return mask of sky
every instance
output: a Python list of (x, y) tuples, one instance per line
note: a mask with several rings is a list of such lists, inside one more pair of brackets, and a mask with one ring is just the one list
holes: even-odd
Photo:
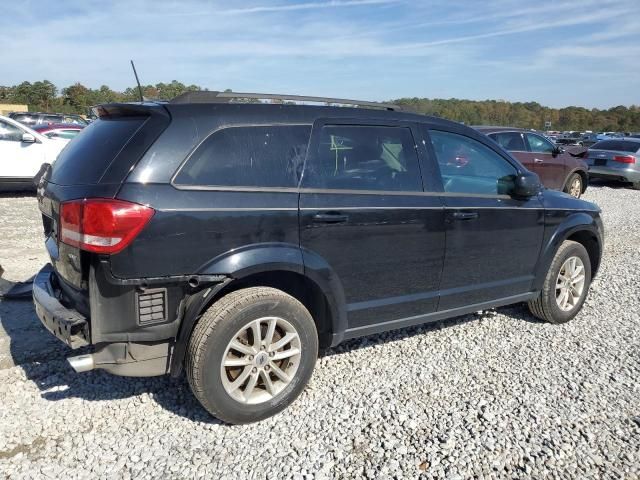
[(135, 84), (128, 60), (134, 60), (143, 85), (175, 80), (216, 90), (313, 95), (381, 101), (403, 97), (458, 98), (481, 100), (535, 101), (552, 108), (572, 105), (601, 108), (640, 103), (640, 0), (526, 1), (504, 0), (468, 1), (446, 0), (250, 0), (230, 2), (194, 0), (174, 1), (148, 0), (103, 1), (67, 0), (46, 1), (12, 0), (3, 3), (0, 19), (0, 86), (47, 79), (61, 88), (76, 82), (95, 88), (105, 84), (118, 91)]

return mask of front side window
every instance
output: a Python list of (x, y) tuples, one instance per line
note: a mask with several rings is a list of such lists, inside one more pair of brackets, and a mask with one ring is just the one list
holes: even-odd
[(21, 129), (9, 123), (0, 120), (0, 141), (22, 141), (22, 133), (23, 133)]
[(410, 128), (403, 127), (340, 125), (324, 125), (321, 130), (314, 157), (307, 165), (305, 172), (305, 186), (315, 188), (353, 190), (406, 191), (423, 191), (415, 144)]
[(448, 132), (430, 130), (429, 134), (439, 166), (445, 192), (494, 195), (503, 194), (509, 194), (513, 189), (516, 170), (507, 160), (491, 149), (480, 142), (465, 136)]
[(527, 151), (522, 134), (518, 132), (499, 132), (488, 135), (506, 150), (511, 151)]
[(547, 153), (552, 154), (555, 150), (554, 145), (550, 142), (542, 137), (538, 135), (527, 133), (527, 137), (531, 152), (540, 153)]
[(282, 125), (280, 126), (257, 126), (224, 128), (213, 133), (193, 152), (175, 177), (174, 183), (178, 185), (247, 187), (296, 187), (304, 164), (311, 127), (300, 125)]

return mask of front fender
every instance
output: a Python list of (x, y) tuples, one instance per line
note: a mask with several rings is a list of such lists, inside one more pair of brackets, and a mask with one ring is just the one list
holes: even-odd
[(590, 233), (597, 239), (601, 253), (603, 242), (602, 233), (595, 217), (586, 212), (574, 212), (559, 210), (549, 210), (546, 212), (545, 241), (543, 244), (541, 253), (536, 267), (533, 287), (535, 291), (541, 290), (547, 273), (558, 249), (563, 242), (576, 233), (585, 231)]

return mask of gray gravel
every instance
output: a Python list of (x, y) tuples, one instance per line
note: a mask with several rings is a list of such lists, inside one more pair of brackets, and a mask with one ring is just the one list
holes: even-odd
[[(640, 227), (640, 192), (601, 183), (590, 187), (585, 198), (601, 205), (607, 233), (604, 263), (581, 315), (568, 325), (554, 326), (536, 321), (522, 305), (349, 342), (319, 359), (309, 387), (287, 411), (262, 423), (246, 426), (226, 426), (209, 417), (192, 396), (185, 380), (120, 378), (98, 371), (78, 375), (63, 360), (71, 352), (40, 327), (29, 302), (3, 301), (0, 310), (0, 477), (115, 478), (394, 478), (640, 478)], [(14, 281), (27, 280), (46, 260), (34, 197), (1, 197), (0, 202), (0, 262), (6, 271), (3, 278)]]

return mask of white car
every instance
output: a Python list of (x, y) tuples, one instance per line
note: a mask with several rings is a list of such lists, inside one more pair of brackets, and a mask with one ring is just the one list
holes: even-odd
[(52, 163), (69, 140), (58, 138), (49, 138), (40, 134), (20, 123), (4, 116), (0, 116), (0, 191), (35, 189), (33, 178), (39, 171), (43, 163)]

